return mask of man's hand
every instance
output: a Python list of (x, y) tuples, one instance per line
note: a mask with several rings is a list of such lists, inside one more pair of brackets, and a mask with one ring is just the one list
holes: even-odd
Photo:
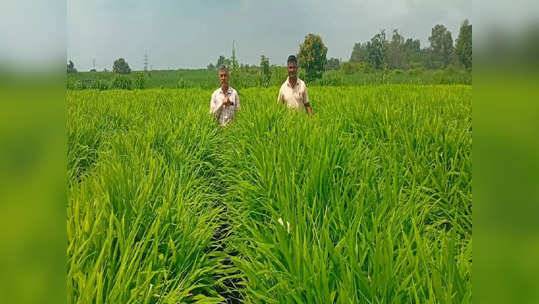
[(223, 104), (226, 105), (231, 105), (232, 103), (230, 100), (229, 96), (226, 96), (224, 100), (223, 99)]
[(313, 116), (313, 112), (311, 106), (310, 108), (310, 104), (306, 104), (305, 107), (307, 114), (312, 117)]

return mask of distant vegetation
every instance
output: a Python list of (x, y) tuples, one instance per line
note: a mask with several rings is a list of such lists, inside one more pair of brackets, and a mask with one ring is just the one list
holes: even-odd
[[(307, 84), (313, 86), (350, 86), (370, 84), (471, 84), (472, 78), (471, 72), (451, 66), (444, 69), (432, 70), (421, 68), (403, 70), (399, 69), (391, 70), (382, 70), (370, 69), (359, 63), (353, 63), (345, 62), (336, 70), (325, 71), (320, 79), (313, 80)], [(200, 69), (196, 70), (169, 70), (142, 72), (137, 70), (128, 75), (121, 75), (111, 72), (81, 72), (69, 74), (67, 78), (67, 88), (72, 90), (91, 89), (105, 90), (110, 89), (122, 89), (119, 87), (115, 87), (113, 83), (118, 83), (117, 79), (121, 77), (123, 81), (133, 83), (124, 88), (138, 89), (157, 88), (199, 88), (206, 89), (215, 88), (219, 86), (216, 70)], [(253, 87), (279, 86), (283, 83), (287, 76), (286, 68), (273, 66), (265, 70), (258, 67), (250, 67), (231, 72), (231, 85), (238, 89)], [(299, 77), (305, 80), (305, 71), (300, 68)]]
[(69, 62), (67, 65), (67, 72), (68, 74), (72, 73), (76, 73), (77, 71), (75, 67), (73, 62), (70, 59)]
[(120, 74), (128, 74), (132, 71), (131, 70), (127, 62), (122, 58), (120, 58), (113, 62), (113, 72)]
[[(387, 37), (385, 30), (375, 34), (369, 41), (355, 43), (348, 61), (343, 61), (338, 58), (327, 58), (328, 47), (324, 43), (321, 36), (314, 34), (307, 34), (298, 49), (299, 77), (312, 86), (349, 86), (371, 84), (471, 84), (472, 56), (472, 26), (466, 19), (461, 25), (458, 37), (454, 43), (452, 35), (444, 25), (438, 24), (432, 28), (428, 47), (422, 48), (419, 40), (402, 36), (397, 29), (392, 30), (391, 38)], [(206, 89), (218, 87), (217, 68), (223, 65), (230, 67), (231, 85), (237, 88), (280, 86), (287, 77), (286, 68), (270, 63), (270, 58), (262, 54), (259, 66), (239, 63), (234, 47), (230, 59), (220, 54), (215, 63), (208, 63), (207, 69), (189, 70), (170, 70), (133, 72), (124, 58), (117, 59), (113, 64), (112, 72), (105, 71), (77, 72), (74, 64), (71, 60), (67, 66), (67, 88), (72, 90), (91, 89), (105, 90), (110, 89), (182, 88), (199, 88)], [(285, 58), (277, 61), (279, 65), (284, 65)]]

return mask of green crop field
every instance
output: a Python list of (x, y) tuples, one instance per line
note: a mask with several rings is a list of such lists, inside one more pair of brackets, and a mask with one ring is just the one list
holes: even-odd
[(278, 87), (239, 89), (241, 108), (232, 124), (224, 128), (217, 125), (208, 112), (211, 89), (85, 90), (67, 92), (68, 176), (67, 236), (67, 303), (304, 303), (470, 303), (472, 298), (472, 142), (471, 85), (372, 85), (335, 87), (309, 87), (309, 95), (315, 116), (311, 117), (276, 104)]
[[(219, 85), (217, 70), (200, 69), (196, 70), (174, 70), (152, 71), (145, 72), (141, 71), (136, 71), (126, 75), (122, 75), (111, 72), (80, 72), (67, 74), (66, 85), (68, 89), (73, 90), (96, 89), (100, 90), (119, 89), (177, 88), (191, 88), (214, 89)], [(354, 72), (346, 73), (342, 70), (330, 71), (325, 71), (321, 78), (308, 83), (309, 86), (351, 86), (381, 84), (471, 84), (472, 76), (470, 71), (449, 67), (445, 69), (425, 69), (421, 68), (405, 70), (389, 70), (383, 71), (375, 70), (367, 72)], [(253, 67), (246, 69), (242, 68), (231, 72), (231, 85), (237, 89), (262, 86), (262, 70), (258, 67)], [(269, 86), (280, 86), (287, 77), (286, 67), (272, 67), (269, 82)], [(299, 78), (305, 79), (304, 70), (299, 70)]]

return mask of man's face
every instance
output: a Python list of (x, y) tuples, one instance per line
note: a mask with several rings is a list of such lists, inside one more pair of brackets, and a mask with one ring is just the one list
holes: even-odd
[(226, 69), (222, 69), (224, 70), (219, 70), (219, 77), (220, 85), (223, 86), (228, 86), (229, 84), (229, 77), (228, 73)]
[(291, 78), (296, 78), (297, 72), (297, 63), (293, 62), (288, 62), (287, 67), (288, 72), (288, 76)]

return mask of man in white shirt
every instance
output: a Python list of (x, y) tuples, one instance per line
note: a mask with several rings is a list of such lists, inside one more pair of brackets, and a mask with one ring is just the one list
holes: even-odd
[(294, 108), (301, 110), (305, 109), (305, 110), (311, 117), (313, 114), (312, 108), (310, 106), (309, 100), (305, 83), (297, 77), (297, 69), (298, 69), (296, 56), (292, 55), (288, 56), (287, 64), (288, 78), (282, 85), (279, 91), (278, 103), (286, 103), (287, 107)]
[(240, 108), (239, 98), (238, 94), (236, 90), (229, 86), (229, 72), (226, 66), (221, 66), (219, 69), (219, 79), (221, 87), (213, 92), (210, 103), (210, 113), (214, 115), (219, 124), (224, 126), (233, 119), (234, 114), (236, 110)]

